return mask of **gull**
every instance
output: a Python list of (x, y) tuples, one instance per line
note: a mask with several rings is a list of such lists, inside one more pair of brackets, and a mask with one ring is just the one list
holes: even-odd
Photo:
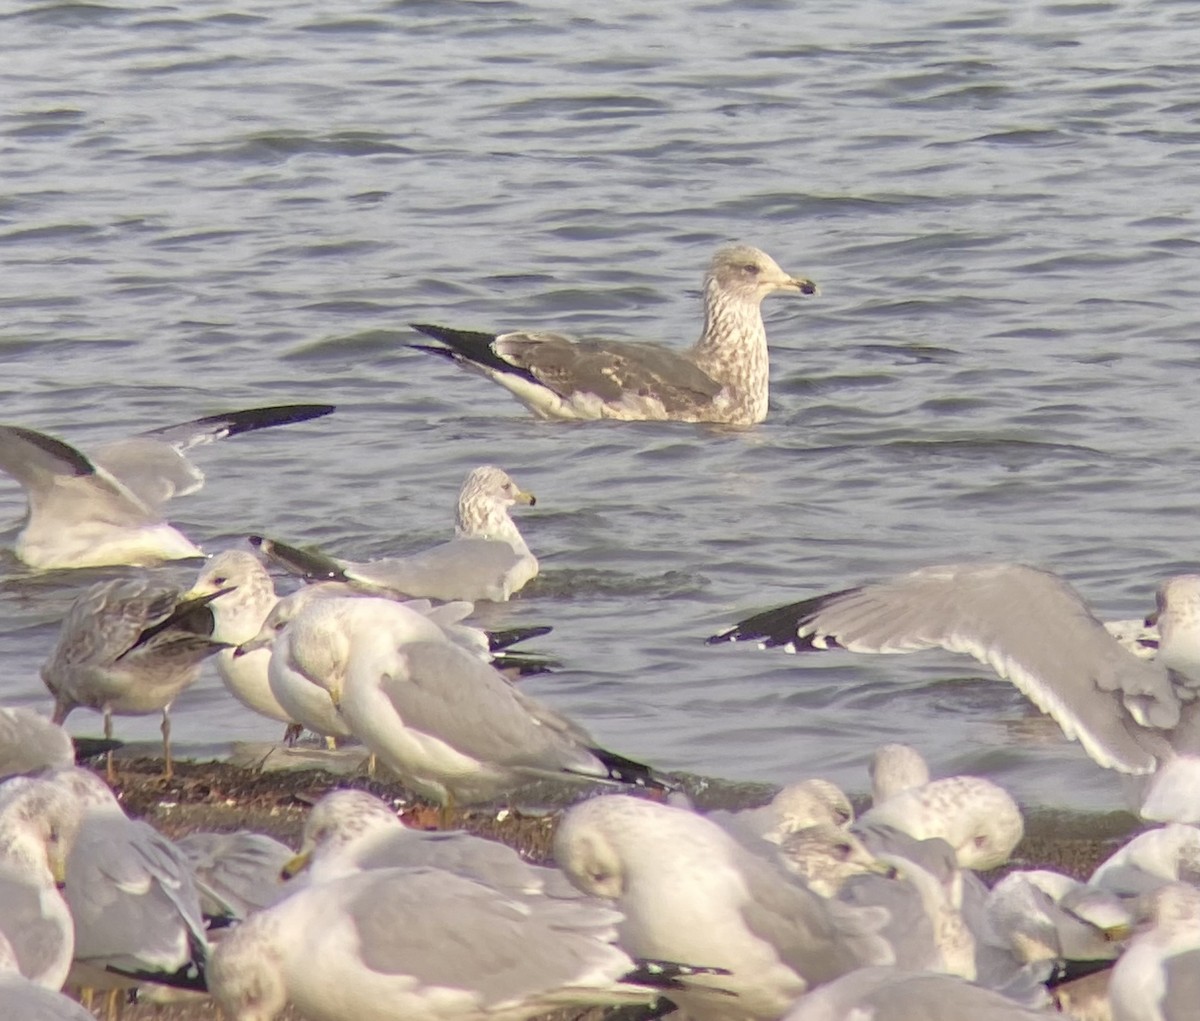
[(928, 766), (920, 752), (908, 745), (897, 743), (881, 745), (873, 754), (869, 766), (873, 805), (879, 805), (893, 795), (901, 791), (919, 788), (930, 782), (931, 778)]
[[(135, 978), (168, 981), (179, 975), (197, 975), (208, 951), (197, 889), (187, 860), (171, 842), (145, 822), (128, 818), (111, 790), (100, 778), (85, 769), (67, 768), (47, 775), (46, 780), (69, 792), (82, 808), (80, 827), (67, 860), (63, 893), (74, 921), (75, 941), (71, 983), (90, 988), (123, 988), (138, 984)], [(118, 968), (120, 976), (107, 971)]]
[(461, 831), (425, 831), (408, 828), (385, 802), (363, 790), (343, 789), (329, 792), (316, 802), (306, 819), (298, 853), (282, 866), (282, 873), (290, 882), (299, 874), (305, 874), (310, 882), (324, 882), (367, 869), (433, 866), (506, 892), (574, 897), (579, 895), (558, 870), (530, 864), (509, 846)]
[(765, 420), (768, 408), (769, 364), (767, 341), (760, 308), (763, 298), (779, 289), (812, 296), (819, 292), (814, 282), (785, 273), (768, 254), (744, 244), (721, 247), (711, 259), (703, 284), (704, 327), (694, 347), (678, 352), (660, 345), (587, 339), (574, 341), (558, 334), (535, 332), (483, 333), (415, 323), (413, 328), (439, 341), (438, 345), (414, 345), (417, 349), (440, 355), (480, 373), (503, 386), (540, 418), (575, 420), (667, 420), (752, 426)]
[(1025, 870), (1009, 873), (993, 887), (987, 898), (986, 912), (989, 931), (1024, 961), (1107, 960), (1118, 956), (1126, 939), (1131, 935), (1134, 921), (1128, 906), (1113, 893), (1050, 870)]
[(1114, 639), (1067, 582), (1050, 572), (1018, 564), (961, 563), (922, 569), (887, 581), (822, 595), (760, 613), (709, 639), (709, 643), (749, 640), (802, 652), (836, 649), (872, 653), (897, 653), (939, 648), (971, 655), (1010, 681), (1101, 766), (1144, 777), (1156, 773), (1144, 796), (1142, 812), (1147, 818), (1187, 820), (1200, 814), (1195, 782), (1200, 772), (1200, 575), (1177, 576), (1160, 588), (1159, 647), (1154, 660), (1140, 658)]
[(169, 709), (176, 697), (198, 677), (201, 663), (225, 646), (211, 638), (213, 616), (207, 606), (219, 593), (186, 600), (173, 588), (144, 576), (97, 583), (83, 592), (68, 610), (55, 646), (41, 669), (42, 678), (55, 698), (54, 722), (61, 724), (74, 708), (81, 706), (103, 712), (105, 737), (112, 738), (112, 715), (144, 715), (161, 711), (165, 775), (172, 776)]
[(204, 916), (241, 919), (275, 902), (287, 892), (279, 873), (294, 854), (292, 848), (265, 834), (243, 830), (230, 833), (199, 831), (179, 837), (174, 844), (190, 864), (200, 899), (200, 906)]
[(271, 1021), (289, 1001), (309, 1021), (489, 1021), (521, 1021), (567, 1006), (655, 1002), (661, 991), (673, 992), (693, 975), (714, 969), (639, 960), (616, 945), (617, 911), (592, 901), (514, 894), (438, 868), (389, 868), (361, 872), (310, 885), (241, 923), (216, 947), (209, 968), (210, 989), (227, 1016), (242, 1021)]
[(0, 932), (13, 948), (21, 975), (46, 988), (60, 990), (69, 972), (74, 946), (73, 923), (67, 904), (60, 892), (66, 877), (67, 861), (80, 826), (82, 809), (75, 797), (48, 780), (17, 777), (0, 784)]
[(780, 844), (779, 858), (784, 867), (792, 874), (804, 880), (809, 889), (825, 898), (835, 897), (845, 881), (852, 876), (873, 873), (888, 875), (893, 874), (894, 869), (871, 853), (858, 837), (841, 827), (826, 822), (801, 829), (787, 835)]
[(1200, 887), (1200, 829), (1193, 825), (1172, 823), (1140, 833), (1115, 852), (1095, 869), (1088, 881), (1089, 885), (1127, 899), (1147, 894), (1169, 883), (1181, 882)]
[(559, 824), (552, 851), (556, 862), (582, 892), (611, 900), (625, 917), (620, 926), (621, 945), (633, 955), (700, 962), (728, 971), (718, 979), (697, 978), (671, 997), (688, 1017), (702, 1021), (721, 1019), (776, 1019), (812, 987), (863, 965), (892, 962), (892, 950), (876, 932), (888, 917), (883, 910), (855, 908), (821, 898), (766, 860), (749, 851), (717, 825), (689, 810), (622, 795), (605, 795), (570, 807)]
[(487, 801), (532, 779), (589, 780), (668, 790), (672, 787), (646, 766), (599, 748), (585, 730), (520, 692), (490, 665), (447, 637), (437, 622), (405, 605), (378, 597), (313, 599), (287, 626), (285, 651), (276, 647), (271, 666), (286, 652), (288, 666), (325, 690), (353, 735), (415, 791), (443, 805)]
[(70, 735), (61, 727), (30, 709), (15, 707), (0, 707), (0, 778), (50, 768), (72, 765), (75, 759), (74, 748)]
[(998, 867), (1008, 861), (1024, 834), (1024, 825), (1020, 810), (1010, 795), (997, 785), (983, 778), (957, 776), (932, 781), (922, 786), (899, 791), (865, 813), (854, 826), (864, 830), (885, 827), (900, 831), (918, 841), (940, 838), (950, 845), (961, 868), (983, 871)]
[(1134, 937), (1113, 968), (1108, 989), (1113, 1021), (1185, 1021), (1196, 1016), (1200, 982), (1200, 890), (1185, 884), (1170, 884), (1144, 896), (1142, 913), (1149, 927)]
[(20, 973), (15, 952), (10, 942), (0, 932), (0, 1016), (21, 1021), (95, 1021), (95, 1016), (79, 1004), (62, 994), (43, 987), (26, 978)]
[(332, 413), (332, 405), (291, 405), (255, 409), (216, 415), (154, 430), (102, 446), (89, 456), (53, 436), (20, 426), (0, 425), (0, 470), (14, 478), (26, 491), (29, 510), (14, 551), (20, 560), (34, 568), (43, 570), (121, 565), (147, 566), (161, 561), (204, 556), (199, 548), (164, 520), (163, 506), (174, 496), (193, 493), (203, 486), (204, 476), (183, 454), (193, 446), (271, 426), (300, 422)]
[(533, 494), (522, 490), (501, 468), (487, 465), (475, 468), (466, 476), (458, 497), (454, 540), (410, 555), (360, 563), (342, 561), (253, 535), (249, 540), (274, 562), (306, 578), (343, 581), (370, 593), (402, 598), (408, 597), (475, 602), (481, 600), (506, 601), (538, 574), (538, 564), (508, 511), (516, 503), (532, 506), (537, 502)]
[(271, 690), (268, 679), (269, 648), (262, 648), (237, 656), (237, 647), (256, 637), (278, 601), (273, 581), (262, 563), (251, 553), (239, 550), (227, 550), (216, 555), (204, 566), (192, 587), (184, 596), (185, 600), (212, 597), (208, 605), (213, 617), (212, 639), (230, 646), (216, 651), (214, 661), (219, 675), (225, 687), (242, 705), (259, 714), (290, 725), (296, 721), (280, 703)]
[(840, 828), (847, 826), (854, 818), (853, 808), (847, 796), (833, 783), (815, 777), (786, 785), (780, 789), (766, 805), (735, 811), (718, 810), (707, 813), (706, 817), (721, 826), (745, 845), (754, 849), (762, 842), (777, 846), (783, 844), (790, 834), (824, 824)]
[(852, 972), (807, 995), (784, 1017), (783, 1021), (947, 1021), (1043, 1021), (1049, 1016), (1044, 1011), (1029, 1009), (992, 990), (982, 988), (956, 976), (872, 966)]

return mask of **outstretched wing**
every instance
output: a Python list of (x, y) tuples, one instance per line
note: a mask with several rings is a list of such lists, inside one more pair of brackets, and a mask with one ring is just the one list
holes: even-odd
[(1102, 766), (1132, 773), (1152, 772), (1163, 738), (1153, 730), (1173, 728), (1179, 722), (1180, 705), (1165, 668), (1136, 658), (1111, 637), (1069, 584), (1049, 572), (1014, 564), (957, 564), (923, 569), (890, 581), (815, 597), (752, 616), (708, 642), (752, 640), (798, 652), (838, 648), (865, 653), (900, 653), (936, 648), (967, 654), (992, 667), (1058, 723), (1068, 738), (1079, 740), (1090, 756)]

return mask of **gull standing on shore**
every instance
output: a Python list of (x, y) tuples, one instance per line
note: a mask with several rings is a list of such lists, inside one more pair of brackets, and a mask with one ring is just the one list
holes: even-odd
[(572, 340), (558, 334), (537, 332), (484, 333), (426, 324), (414, 324), (415, 329), (439, 341), (438, 345), (414, 345), (417, 349), (437, 354), (479, 372), (506, 388), (540, 418), (575, 420), (665, 420), (741, 425), (759, 424), (767, 417), (769, 389), (769, 355), (760, 305), (764, 297), (780, 289), (814, 296), (819, 290), (812, 281), (785, 273), (768, 254), (744, 244), (721, 247), (711, 259), (703, 284), (704, 327), (695, 346), (682, 352), (654, 344), (585, 339)]

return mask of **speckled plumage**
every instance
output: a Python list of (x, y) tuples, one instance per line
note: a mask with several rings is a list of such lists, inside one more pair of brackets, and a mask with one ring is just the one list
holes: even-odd
[(693, 347), (680, 353), (658, 345), (586, 339), (576, 341), (553, 333), (517, 332), (494, 335), (423, 324), (413, 327), (441, 342), (438, 346), (415, 345), (478, 371), (504, 386), (540, 417), (567, 419), (667, 420), (742, 425), (757, 424), (766, 418), (769, 389), (768, 349), (760, 307), (763, 298), (777, 289), (817, 294), (815, 283), (788, 275), (764, 252), (746, 245), (730, 245), (716, 251), (704, 280), (705, 322), (700, 338)]

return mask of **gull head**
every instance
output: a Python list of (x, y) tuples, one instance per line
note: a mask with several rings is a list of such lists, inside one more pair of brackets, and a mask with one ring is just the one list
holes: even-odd
[(517, 503), (534, 507), (536, 499), (532, 493), (522, 490), (504, 470), (490, 464), (473, 469), (465, 478), (458, 499), (456, 528), (459, 536), (480, 536), (487, 537), (506, 536), (512, 527), (508, 509)]
[(795, 291), (805, 295), (815, 295), (819, 293), (817, 285), (809, 279), (788, 274), (765, 252), (748, 245), (731, 245), (720, 248), (712, 258), (705, 277), (705, 292), (716, 290), (747, 303), (758, 305), (764, 297), (778, 290)]
[(65, 885), (66, 863), (81, 824), (82, 808), (77, 798), (62, 786), (50, 780), (19, 778), (21, 782), (8, 781), (5, 785), (6, 798), (0, 808), (0, 863), (5, 863), (30, 876), (36, 876), (47, 885), (51, 882), (60, 889)]
[(272, 942), (278, 937), (276, 921), (267, 912), (247, 919), (218, 943), (211, 957), (207, 974), (210, 991), (227, 1016), (242, 1021), (272, 1021), (287, 1005), (287, 994), (280, 968), (279, 955)]
[(345, 789), (328, 792), (314, 805), (305, 822), (298, 854), (283, 865), (280, 876), (287, 881), (315, 861), (322, 863), (322, 869), (329, 862), (334, 862), (370, 835), (381, 832), (403, 829), (404, 825), (392, 809), (380, 799), (364, 791)]

